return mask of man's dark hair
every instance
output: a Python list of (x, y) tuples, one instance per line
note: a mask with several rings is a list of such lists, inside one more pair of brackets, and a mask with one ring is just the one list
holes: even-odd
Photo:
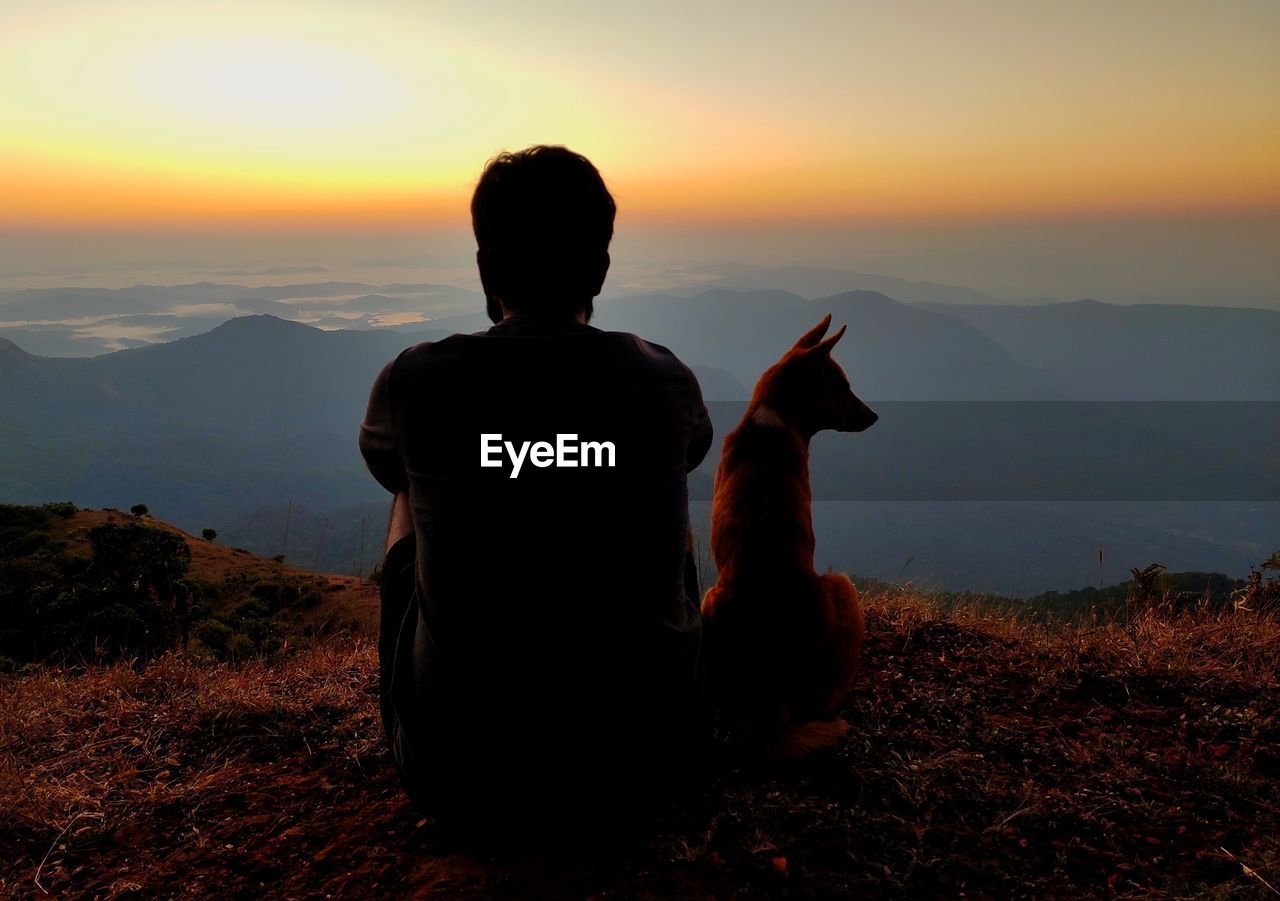
[(609, 265), (608, 247), (612, 237), (616, 206), (597, 169), (588, 159), (562, 146), (536, 145), (515, 153), (503, 152), (489, 161), (477, 185), (471, 203), (472, 222), (478, 249), (477, 258), (490, 318), (497, 323), (503, 316), (497, 298), (510, 313), (570, 318), (581, 311), (590, 319), (593, 299), (599, 292)]

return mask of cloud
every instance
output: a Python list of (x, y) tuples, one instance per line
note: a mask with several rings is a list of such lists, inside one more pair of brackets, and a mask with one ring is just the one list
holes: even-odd
[(365, 268), (395, 268), (428, 269), (440, 265), (426, 256), (405, 256), (403, 257), (391, 257), (360, 260), (350, 264), (354, 267)]
[(329, 273), (329, 269), (325, 267), (316, 265), (306, 266), (276, 266), (254, 270), (240, 269), (226, 269), (196, 270), (191, 273), (194, 275), (223, 276), (264, 276), (304, 274)]

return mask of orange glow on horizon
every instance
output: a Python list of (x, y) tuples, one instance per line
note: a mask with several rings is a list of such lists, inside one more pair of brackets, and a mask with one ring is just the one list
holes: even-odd
[[(830, 170), (635, 177), (613, 176), (600, 164), (625, 220), (648, 222), (731, 222), (736, 220), (851, 219), (1000, 219), (1059, 214), (1064, 217), (1134, 213), (1192, 213), (1280, 211), (1280, 183), (1260, 191), (1258, 183), (1225, 178), (1209, 192), (1175, 178), (1119, 182), (1099, 179), (1090, 192), (1078, 184), (1021, 186), (1017, 179), (973, 176), (963, 184), (943, 177), (904, 186), (887, 179), (832, 185)], [(12, 161), (5, 165), (5, 203), (0, 212), (0, 227), (77, 228), (100, 226), (141, 227), (174, 224), (190, 227), (391, 228), (466, 224), (469, 198), (480, 164), (472, 177), (434, 188), (425, 177), (420, 184), (342, 178), (306, 180), (273, 173), (212, 173), (206, 177), (183, 172), (132, 168), (95, 172)]]
[[(691, 222), (809, 218), (963, 218), (1280, 209), (1280, 63), (1264, 52), (1280, 33), (1280, 16), (1266, 9), (1212, 16), (1220, 7), (1180, 0), (1163, 5), (1161, 44), (1130, 28), (1143, 20), (1100, 3), (1054, 24), (996, 0), (979, 2), (986, 26), (961, 47), (940, 20), (868, 5), (792, 20), (729, 24), (672, 6), (668, 31), (656, 23), (565, 16), (562, 23), (490, 21), (483, 12), (430, 15), (388, 2), (344, 10), (281, 2), (261, 7), (233, 2), (161, 10), (119, 0), (53, 13), (0, 11), (0, 197), (0, 228), (262, 226), (387, 228), (465, 223), (470, 190), (487, 156), (538, 141), (563, 143), (593, 158), (618, 198), (623, 216), (639, 221)], [(1101, 61), (1068, 52), (1073, 28)], [(668, 53), (659, 38), (684, 45)], [(860, 53), (840, 54), (854, 40)]]

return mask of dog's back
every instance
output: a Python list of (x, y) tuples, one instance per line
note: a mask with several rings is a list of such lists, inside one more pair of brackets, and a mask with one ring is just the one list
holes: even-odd
[(715, 484), (712, 511), (712, 548), (719, 579), (703, 600), (706, 657), (712, 693), (732, 722), (742, 723), (769, 757), (799, 756), (834, 743), (844, 732), (844, 723), (831, 717), (851, 686), (862, 641), (863, 621), (856, 589), (844, 574), (816, 574), (813, 565), (814, 541), (808, 468), (808, 443), (813, 434), (827, 428), (861, 432), (877, 418), (850, 390), (843, 372), (829, 355), (844, 330), (823, 342), (829, 316), (761, 377), (742, 423), (727, 436)]

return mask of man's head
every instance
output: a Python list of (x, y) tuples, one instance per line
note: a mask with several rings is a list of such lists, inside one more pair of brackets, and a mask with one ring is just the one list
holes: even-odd
[(616, 206), (598, 171), (587, 159), (561, 146), (536, 145), (515, 153), (503, 152), (488, 162), (471, 201), (473, 227), (477, 242), (477, 261), (491, 319), (497, 323), (505, 313), (569, 318), (581, 313), (590, 319), (593, 299), (600, 291), (609, 266), (608, 247), (612, 237)]

